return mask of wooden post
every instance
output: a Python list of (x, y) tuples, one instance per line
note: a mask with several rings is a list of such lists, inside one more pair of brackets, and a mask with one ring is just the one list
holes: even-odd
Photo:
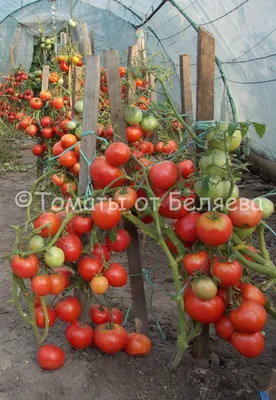
[(43, 65), (43, 67), (42, 72), (43, 70), (42, 77), (42, 86), (41, 90), (43, 91), (47, 91), (49, 86), (49, 74), (50, 70), (49, 65)]
[[(188, 54), (180, 55), (180, 82), (181, 98), (182, 114), (192, 114), (193, 110), (192, 95), (192, 87), (191, 64), (191, 58)], [(190, 126), (192, 125), (192, 119), (186, 116), (184, 119), (186, 123)]]
[(60, 35), (60, 48), (61, 50), (63, 46), (66, 46), (67, 42), (67, 34), (65, 32), (61, 32)]
[[(193, 110), (192, 97), (192, 87), (191, 64), (191, 57), (187, 54), (183, 54), (185, 55), (180, 55), (180, 80), (181, 102), (181, 108), (183, 114), (192, 114)], [(191, 126), (193, 122), (192, 118), (184, 117), (185, 122), (190, 126)], [(188, 150), (192, 151), (193, 150), (192, 146), (188, 146)], [(188, 134), (187, 142), (190, 142), (191, 138)]]
[[(143, 278), (142, 273), (141, 258), (140, 254), (138, 233), (136, 227), (128, 221), (124, 221), (124, 227), (129, 232), (131, 239), (130, 245), (127, 250), (129, 272), (132, 296), (133, 308), (135, 319), (136, 330), (147, 335), (148, 333), (148, 324), (146, 303)], [(123, 115), (123, 107), (119, 69), (119, 61), (117, 52), (114, 50), (110, 50), (104, 52), (105, 66), (107, 78), (107, 83), (110, 102), (111, 117), (113, 126), (118, 128), (120, 140), (126, 141), (126, 124)]]
[[(98, 123), (99, 100), (100, 82), (100, 56), (87, 56), (87, 63), (84, 93), (84, 101), (83, 124), (83, 131), (96, 131)], [(96, 135), (89, 135), (81, 138), (81, 148), (88, 160), (92, 160), (96, 153)], [(81, 155), (80, 160), (79, 196), (85, 195), (88, 183), (89, 166), (83, 157)], [(89, 297), (83, 290), (79, 289), (74, 292), (79, 299), (82, 305), (82, 311), (79, 319), (87, 322), (90, 309), (90, 304)]]
[[(203, 28), (201, 26), (198, 31), (198, 36), (197, 83), (196, 121), (202, 121), (213, 120), (214, 116), (214, 85), (215, 63), (215, 40), (213, 36)], [(209, 358), (209, 325), (204, 325), (202, 332), (194, 341), (194, 345), (193, 348), (195, 357), (207, 359)]]
[(79, 119), (78, 115), (75, 111), (75, 105), (77, 101), (81, 98), (81, 81), (83, 68), (81, 67), (76, 67), (74, 68), (73, 77), (73, 85), (72, 100), (72, 104), (71, 115), (72, 119), (78, 120)]
[(124, 119), (123, 110), (123, 106), (121, 88), (121, 84), (119, 72), (119, 60), (118, 55), (116, 50), (109, 50), (104, 52), (104, 59), (106, 72), (108, 91), (110, 102), (110, 108), (112, 124), (114, 131), (115, 129), (114, 136), (117, 134), (120, 139), (126, 142), (126, 124)]
[[(130, 104), (133, 102), (136, 88), (136, 82), (135, 78), (132, 73), (129, 73), (128, 76), (128, 80), (129, 86), (127, 92), (127, 96), (128, 104)], [(138, 50), (138, 46), (136, 45), (132, 46), (129, 46), (128, 51), (128, 66), (133, 67), (135, 66), (135, 62), (134, 60), (137, 55)]]
[(90, 32), (90, 37), (91, 51), (92, 55), (95, 55), (95, 41), (94, 32), (92, 29)]
[(92, 54), (91, 45), (89, 35), (88, 28), (86, 23), (82, 23), (84, 24), (81, 24), (82, 33), (83, 37), (83, 42), (84, 54), (85, 60), (87, 56)]

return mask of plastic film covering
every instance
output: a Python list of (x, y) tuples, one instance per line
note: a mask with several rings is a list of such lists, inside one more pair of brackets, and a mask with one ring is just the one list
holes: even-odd
[[(192, 60), (192, 73), (195, 105), (197, 44), (197, 26), (202, 25), (216, 38), (216, 55), (220, 61), (237, 109), (239, 121), (250, 120), (267, 123), (267, 133), (261, 141), (254, 132), (250, 132), (251, 147), (257, 152), (270, 159), (276, 160), (275, 130), (276, 126), (274, 114), (276, 81), (275, 60), (276, 25), (274, 16), (276, 9), (275, 0), (233, 0), (229, 1), (215, 0), (167, 0), (56, 0), (56, 11), (57, 29), (61, 29), (72, 16), (87, 23), (89, 29), (93, 29), (97, 54), (102, 54), (103, 50), (114, 47), (119, 51), (120, 56), (125, 57), (127, 47), (135, 42), (136, 27), (142, 24), (146, 37), (150, 53), (162, 52), (175, 72), (172, 93), (175, 100), (179, 103), (179, 54), (190, 53)], [(0, 73), (7, 73), (11, 67), (13, 56), (15, 64), (21, 63), (29, 68), (31, 63), (33, 42), (33, 36), (38, 34), (37, 30), (39, 21), (51, 32), (51, 2), (47, 0), (36, 1), (0, 0), (0, 55)], [(216, 95), (215, 118), (222, 120), (233, 117), (219, 69), (216, 68), (215, 85)]]

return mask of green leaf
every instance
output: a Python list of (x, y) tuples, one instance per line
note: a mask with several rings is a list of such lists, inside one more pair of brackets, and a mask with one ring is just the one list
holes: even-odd
[(243, 137), (245, 137), (248, 132), (248, 131), (250, 124), (247, 122), (241, 122), (239, 123), (241, 132)]
[(233, 135), (238, 128), (239, 127), (238, 123), (230, 122), (228, 126), (228, 134), (230, 137), (233, 136)]
[(256, 122), (252, 122), (252, 124), (254, 127), (256, 132), (261, 139), (264, 135), (266, 131), (266, 126), (265, 124), (261, 124)]
[(110, 230), (108, 235), (110, 240), (111, 240), (111, 241), (113, 244), (116, 240), (117, 236), (117, 228), (112, 228), (114, 229)]

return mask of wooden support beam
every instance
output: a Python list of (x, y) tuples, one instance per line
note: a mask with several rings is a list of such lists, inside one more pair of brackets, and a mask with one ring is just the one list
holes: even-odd
[(77, 101), (81, 98), (81, 83), (83, 67), (76, 67), (74, 68), (73, 77), (73, 83), (72, 102), (72, 109), (71, 113), (72, 119), (78, 120), (79, 119), (78, 115), (75, 111), (75, 105)]
[(119, 71), (119, 61), (118, 54), (116, 50), (108, 50), (104, 52), (104, 59), (106, 72), (108, 91), (110, 102), (110, 108), (112, 124), (114, 132), (115, 140), (122, 140), (126, 142), (126, 124), (124, 119), (123, 110), (123, 105), (121, 87), (121, 83)]
[[(196, 115), (196, 121), (204, 121), (213, 120), (214, 116), (214, 86), (215, 64), (215, 40), (213, 36), (203, 28), (201, 26), (198, 31), (197, 70), (197, 92)], [(209, 358), (209, 325), (204, 325), (201, 334), (195, 338), (193, 348), (195, 357), (207, 359)]]
[[(145, 334), (148, 334), (148, 323), (146, 303), (143, 278), (139, 245), (139, 239), (136, 227), (128, 221), (124, 221), (124, 227), (129, 232), (131, 239), (130, 245), (127, 250), (129, 272), (132, 296), (133, 308), (135, 319), (136, 330)], [(117, 127), (118, 132), (114, 140), (122, 140), (126, 142), (126, 124), (123, 115), (123, 107), (119, 69), (119, 61), (117, 52), (114, 50), (110, 50), (104, 52), (105, 66), (107, 78), (107, 82), (110, 104), (111, 117), (113, 127)]]
[(82, 33), (83, 37), (83, 45), (85, 56), (92, 55), (90, 39), (89, 34), (88, 28), (86, 23), (82, 23), (84, 24), (81, 24)]
[[(192, 86), (191, 63), (191, 58), (188, 54), (180, 55), (180, 82), (181, 98), (182, 114), (192, 114), (193, 110), (192, 93)], [(191, 127), (193, 120), (185, 116), (184, 121)]]
[[(87, 56), (87, 66), (85, 83), (84, 94), (83, 130), (84, 132), (97, 130), (98, 120), (99, 102), (100, 80), (100, 56)], [(81, 148), (87, 159), (91, 161), (96, 154), (96, 135), (89, 135), (81, 138)], [(90, 311), (90, 299), (87, 293), (80, 289), (75, 290), (75, 296), (77, 296), (82, 306), (82, 310), (79, 319), (82, 321), (89, 321)], [(84, 159), (81, 155), (80, 160), (79, 194), (79, 196), (84, 195), (87, 189), (89, 172), (89, 167)]]
[(95, 41), (94, 32), (92, 29), (90, 32), (90, 39), (91, 51), (92, 55), (95, 55)]
[(43, 65), (42, 74), (42, 86), (41, 90), (43, 91), (47, 91), (49, 86), (49, 74), (50, 70), (49, 65)]

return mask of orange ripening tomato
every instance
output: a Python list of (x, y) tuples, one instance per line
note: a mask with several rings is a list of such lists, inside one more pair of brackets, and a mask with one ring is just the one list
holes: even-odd
[(49, 76), (49, 82), (53, 83), (57, 83), (59, 79), (59, 76), (57, 72), (52, 72)]

